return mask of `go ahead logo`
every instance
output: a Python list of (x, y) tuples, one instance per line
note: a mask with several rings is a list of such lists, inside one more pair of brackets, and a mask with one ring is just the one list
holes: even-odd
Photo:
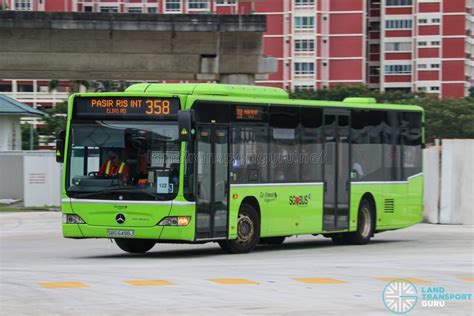
[(383, 293), (383, 300), (386, 308), (390, 311), (397, 314), (404, 314), (412, 310), (416, 306), (418, 299), (417, 290), (414, 284), (406, 280), (401, 279), (392, 281), (385, 286)]

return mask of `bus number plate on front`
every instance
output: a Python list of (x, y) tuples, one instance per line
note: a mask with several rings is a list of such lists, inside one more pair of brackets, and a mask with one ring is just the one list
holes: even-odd
[(106, 231), (109, 237), (133, 237), (134, 235), (134, 231), (132, 230), (114, 230), (110, 229)]

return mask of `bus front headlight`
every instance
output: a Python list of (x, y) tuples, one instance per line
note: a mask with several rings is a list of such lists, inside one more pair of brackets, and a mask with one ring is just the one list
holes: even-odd
[(63, 224), (84, 224), (85, 222), (79, 215), (73, 214), (63, 214)]
[(158, 224), (158, 226), (186, 226), (189, 224), (191, 217), (189, 216), (176, 216), (174, 217), (167, 217), (161, 220)]

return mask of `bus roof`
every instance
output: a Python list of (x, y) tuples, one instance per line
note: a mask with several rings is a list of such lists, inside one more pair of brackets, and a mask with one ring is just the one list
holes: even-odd
[(125, 90), (125, 93), (145, 93), (156, 94), (163, 93), (181, 95), (189, 95), (201, 100), (239, 102), (271, 103), (285, 105), (325, 106), (334, 107), (391, 110), (424, 111), (421, 107), (413, 105), (409, 105), (378, 103), (374, 98), (356, 97), (349, 97), (341, 101), (312, 100), (290, 99), (288, 93), (284, 90), (279, 88), (259, 86), (220, 84), (194, 83), (162, 84), (151, 83), (142, 83), (132, 85)]

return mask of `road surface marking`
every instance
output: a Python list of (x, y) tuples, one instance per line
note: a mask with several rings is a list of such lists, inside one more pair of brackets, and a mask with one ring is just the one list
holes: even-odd
[(348, 283), (345, 281), (332, 278), (293, 278), (293, 280), (304, 283), (309, 284), (337, 284)]
[(175, 285), (175, 283), (164, 280), (130, 280), (124, 282), (126, 283), (133, 286), (158, 286)]
[(81, 282), (40, 282), (39, 285), (44, 288), (86, 288), (90, 287), (86, 284)]
[(375, 278), (384, 281), (389, 282), (397, 280), (405, 280), (415, 284), (428, 284), (432, 283), (431, 281), (420, 279), (410, 277), (402, 278), (384, 277), (377, 277)]
[(470, 281), (474, 282), (474, 277), (462, 277), (461, 279), (465, 280), (466, 281)]
[(234, 278), (228, 278), (226, 279), (210, 279), (208, 280), (215, 283), (224, 284), (258, 284), (257, 282), (246, 279)]

